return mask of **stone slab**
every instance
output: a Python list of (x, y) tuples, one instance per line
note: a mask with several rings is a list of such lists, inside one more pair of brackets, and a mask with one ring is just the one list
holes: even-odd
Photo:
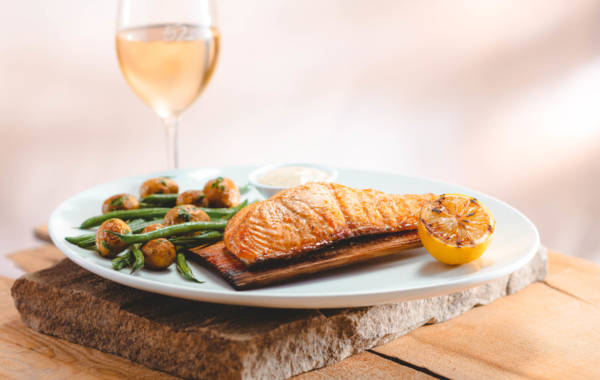
[(11, 294), (25, 324), (32, 329), (106, 352), (119, 355), (135, 362), (181, 377), (196, 379), (283, 379), (337, 362), (347, 357), (386, 343), (423, 325), (447, 321), (476, 306), (484, 305), (504, 296), (513, 294), (533, 282), (542, 280), (548, 272), (546, 251), (542, 248), (530, 263), (515, 273), (483, 286), (450, 295), (400, 303), (359, 308), (306, 310), (257, 308), (196, 302), (158, 295), (130, 288), (104, 279), (87, 271), (68, 260), (63, 260), (51, 268), (23, 276), (14, 283)]

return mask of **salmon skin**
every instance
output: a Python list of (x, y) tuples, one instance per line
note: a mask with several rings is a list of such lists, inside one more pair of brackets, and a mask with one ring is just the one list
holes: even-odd
[(224, 234), (224, 243), (226, 248), (249, 267), (261, 263), (278, 259), (289, 259), (311, 252), (340, 240), (353, 237), (416, 229), (420, 210), (423, 204), (436, 198), (435, 194), (411, 195), (393, 195), (370, 189), (359, 190), (333, 183), (317, 182), (294, 187), (283, 191), (267, 200), (245, 207), (230, 220)]

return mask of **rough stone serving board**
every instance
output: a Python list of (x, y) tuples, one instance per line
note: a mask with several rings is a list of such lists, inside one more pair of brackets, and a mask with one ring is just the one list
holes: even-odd
[(501, 297), (513, 294), (533, 282), (542, 280), (548, 274), (546, 249), (541, 249), (527, 266), (512, 274), (488, 284), (462, 292), (428, 299), (360, 308), (307, 310), (258, 308), (204, 303), (163, 296), (134, 289), (109, 281), (91, 273), (66, 259), (51, 268), (23, 276), (14, 283), (11, 294), (25, 324), (32, 329), (127, 358), (138, 363), (182, 377), (197, 379), (283, 379), (337, 362), (347, 357), (390, 341), (426, 324), (443, 322), (459, 315), (473, 307), (486, 304)]

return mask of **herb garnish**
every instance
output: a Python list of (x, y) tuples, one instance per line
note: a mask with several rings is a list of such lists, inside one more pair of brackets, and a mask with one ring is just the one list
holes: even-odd
[(103, 239), (101, 242), (104, 248), (108, 250), (111, 253), (113, 253), (111, 246), (105, 241)]
[(218, 177), (215, 181), (215, 182), (212, 183), (211, 188), (218, 188), (223, 191), (224, 191), (224, 186), (220, 185), (220, 184), (223, 180), (223, 178), (222, 177)]
[(111, 206), (120, 207), (124, 206), (124, 200), (125, 196), (121, 196), (121, 197), (116, 198), (111, 201), (110, 204)]
[(185, 219), (188, 222), (192, 220), (193, 216), (193, 215), (188, 212), (183, 206), (179, 206), (178, 209), (177, 217)]

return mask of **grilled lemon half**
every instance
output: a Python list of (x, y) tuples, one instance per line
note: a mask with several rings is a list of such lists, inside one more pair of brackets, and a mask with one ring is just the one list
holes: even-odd
[(466, 264), (479, 258), (486, 250), (492, 241), (495, 229), (495, 220), (489, 209), (475, 198), (458, 194), (444, 194), (437, 199), (424, 205), (421, 210), (418, 225), (418, 231), (423, 245), (434, 258), (443, 263), (453, 265)]

